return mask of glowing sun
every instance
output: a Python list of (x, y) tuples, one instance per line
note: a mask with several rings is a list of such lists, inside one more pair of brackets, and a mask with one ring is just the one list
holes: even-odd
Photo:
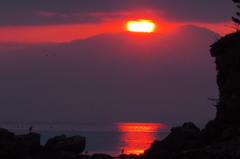
[(139, 21), (130, 21), (127, 23), (127, 27), (128, 31), (137, 32), (153, 32), (154, 30), (155, 25), (152, 21), (148, 20), (139, 19)]

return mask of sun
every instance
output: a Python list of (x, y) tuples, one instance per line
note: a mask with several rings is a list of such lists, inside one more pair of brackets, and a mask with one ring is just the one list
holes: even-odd
[(140, 20), (136, 21), (128, 21), (127, 25), (127, 29), (128, 31), (137, 32), (147, 32), (149, 33), (154, 31), (155, 25), (151, 20), (138, 19)]

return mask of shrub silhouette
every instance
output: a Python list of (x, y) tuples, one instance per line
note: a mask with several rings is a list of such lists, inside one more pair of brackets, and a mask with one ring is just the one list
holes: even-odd
[[(232, 16), (232, 20), (239, 25), (240, 25), (240, 19), (233, 17)], [(240, 8), (240, 0), (231, 0), (235, 3), (238, 3), (237, 7)], [(236, 15), (239, 16), (240, 16), (240, 12), (237, 12)], [(236, 29), (239, 30), (239, 29), (240, 28)]]

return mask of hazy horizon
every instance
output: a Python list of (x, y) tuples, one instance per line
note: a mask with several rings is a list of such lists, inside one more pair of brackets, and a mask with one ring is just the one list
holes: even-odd
[(216, 73), (214, 59), (210, 56), (209, 47), (215, 40), (217, 34), (207, 29), (193, 26), (185, 26), (179, 28), (172, 32), (163, 34), (148, 34), (126, 33), (102, 34), (87, 39), (77, 40), (67, 43), (62, 43), (51, 45), (33, 45), (24, 49), (4, 53), (0, 52), (0, 71), (2, 75), (0, 82), (2, 83), (0, 93), (2, 94), (0, 104), (3, 110), (0, 114), (0, 121), (49, 121), (59, 122), (63, 121), (68, 122), (133, 122), (156, 123), (179, 123), (191, 121), (198, 123), (205, 123), (209, 120), (214, 118), (216, 110), (211, 101), (207, 100), (209, 98), (218, 98), (218, 92), (216, 84)]
[[(0, 1), (0, 8), (2, 15), (0, 19), (0, 102), (0, 122), (7, 121), (92, 122), (129, 122), (162, 123), (181, 123), (185, 122), (206, 123), (210, 120), (215, 118), (216, 109), (208, 98), (218, 99), (218, 88), (216, 82), (216, 76), (217, 72), (215, 67), (214, 58), (210, 56), (209, 46), (225, 35), (235, 31), (231, 17), (235, 15), (238, 9), (235, 3), (231, 1), (204, 0), (200, 1), (130, 0), (113, 1), (109, 0), (94, 1), (84, 0), (60, 0), (56, 1), (50, 0), (33, 1), (25, 0)], [(152, 33), (134, 32), (127, 32), (131, 28), (127, 24), (140, 21), (148, 24)], [(132, 30), (150, 31), (144, 27), (133, 26)]]

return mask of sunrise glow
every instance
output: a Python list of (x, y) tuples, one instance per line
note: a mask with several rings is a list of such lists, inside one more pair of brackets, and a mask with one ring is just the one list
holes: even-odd
[(154, 31), (155, 25), (152, 21), (148, 20), (145, 20), (141, 19), (137, 21), (130, 21), (127, 23), (127, 27), (128, 31), (137, 32), (149, 32), (149, 33)]

